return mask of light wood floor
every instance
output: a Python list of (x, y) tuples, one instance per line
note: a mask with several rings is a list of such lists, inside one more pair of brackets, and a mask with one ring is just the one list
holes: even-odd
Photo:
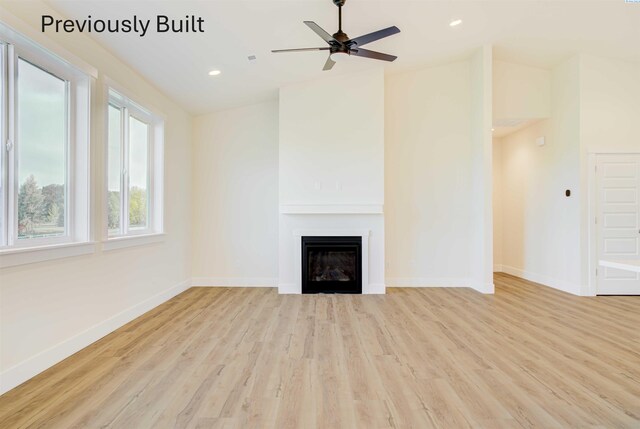
[(27, 427), (86, 428), (113, 427), (129, 429), (187, 427), (214, 428), (457, 428), (478, 427), (495, 429), (529, 427), (552, 428), (640, 428), (640, 297), (575, 297), (505, 275), (497, 275), (495, 296), (485, 296), (468, 289), (389, 289), (387, 296), (280, 296), (271, 289), (192, 288), (19, 387), (0, 397), (0, 428)]

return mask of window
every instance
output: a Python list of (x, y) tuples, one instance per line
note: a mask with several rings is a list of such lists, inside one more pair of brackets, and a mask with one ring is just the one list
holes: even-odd
[(107, 117), (108, 122), (107, 169), (107, 238), (115, 238), (162, 232), (162, 151), (163, 123), (161, 119), (114, 90), (110, 90)]
[(17, 115), (16, 140), (20, 142), (16, 148), (18, 187), (18, 223), (17, 236), (19, 240), (32, 238), (62, 236), (67, 235), (66, 217), (67, 207), (67, 156), (69, 141), (67, 130), (69, 97), (68, 82), (20, 58), (17, 63), (18, 84), (16, 94)]
[(68, 63), (0, 25), (0, 114), (1, 151), (0, 157), (0, 250), (37, 247), (64, 243), (85, 242), (89, 239), (88, 216), (88, 167), (90, 78)]

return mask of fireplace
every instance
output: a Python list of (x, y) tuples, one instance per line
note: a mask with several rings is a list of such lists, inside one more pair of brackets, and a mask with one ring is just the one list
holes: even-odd
[(358, 236), (302, 236), (302, 294), (327, 293), (362, 294), (362, 237)]

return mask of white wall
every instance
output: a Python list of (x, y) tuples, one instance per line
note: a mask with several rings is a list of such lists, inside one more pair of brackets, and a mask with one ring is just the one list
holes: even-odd
[[(104, 75), (108, 75), (142, 103), (153, 107), (165, 115), (165, 210), (164, 214), (166, 237), (162, 243), (105, 252), (98, 249), (94, 254), (1, 269), (0, 277), (0, 393), (20, 383), (186, 288), (191, 274), (190, 260), (191, 252), (191, 176), (185, 173), (191, 171), (191, 118), (187, 113), (115, 57), (88, 38), (77, 35), (51, 34), (47, 42), (54, 43), (98, 69), (100, 75), (95, 88), (102, 88)], [(52, 13), (48, 5), (36, 1), (3, 3), (2, 20), (37, 35), (39, 31), (23, 23), (39, 23), (42, 13)], [(104, 197), (103, 168), (103, 140), (95, 139), (92, 143), (92, 160), (91, 169), (93, 194), (92, 227), (99, 241), (102, 221), (102, 202)], [(94, 100), (92, 126), (101, 131), (104, 112), (101, 100)]]
[(277, 279), (278, 255), (278, 101), (273, 101), (197, 117), (194, 122), (193, 183), (194, 200), (193, 261), (194, 285), (263, 286), (275, 286)]
[[(200, 283), (245, 284), (249, 283), (269, 285), (272, 272), (264, 263), (274, 257), (270, 250), (271, 226), (251, 232), (252, 237), (257, 240), (255, 251), (233, 246), (226, 255), (222, 249), (231, 243), (236, 230), (255, 216), (263, 217), (270, 226), (274, 196), (267, 192), (256, 200), (245, 221), (231, 215), (248, 207), (235, 197), (250, 191), (251, 172), (279, 168), (280, 204), (298, 203), (332, 206), (337, 212), (329, 215), (282, 213), (279, 222), (279, 284), (282, 292), (293, 292), (295, 273), (293, 231), (303, 229), (370, 229), (371, 259), (383, 261), (386, 252), (387, 282), (393, 286), (472, 286), (471, 259), (479, 257), (470, 250), (471, 225), (478, 220), (479, 201), (473, 202), (473, 188), (478, 172), (487, 172), (486, 147), (474, 151), (473, 135), (481, 142), (485, 138), (484, 115), (478, 116), (477, 131), (473, 133), (472, 76), (470, 60), (386, 77), (384, 103), (385, 152), (384, 171), (377, 161), (365, 163), (350, 157), (380, 159), (378, 139), (373, 131), (382, 129), (379, 105), (381, 81), (375, 72), (334, 81), (332, 77), (283, 89), (280, 100), (279, 131), (275, 127), (271, 103), (196, 118), (195, 131), (194, 176), (203, 182), (195, 185), (195, 195), (204, 195), (193, 203), (196, 229), (205, 233), (194, 232), (194, 275)], [(359, 120), (358, 132), (344, 136), (331, 132), (331, 108), (347, 90), (357, 93), (358, 104), (377, 107)], [(338, 212), (342, 203), (383, 203), (386, 221), (378, 214), (347, 214)], [(385, 284), (385, 263), (370, 263), (372, 288), (379, 291)], [(342, 193), (332, 186), (335, 176), (352, 167), (351, 161), (359, 164), (361, 178), (345, 176)], [(220, 224), (204, 225), (214, 208), (230, 205), (238, 208), (213, 214)], [(257, 264), (237, 269), (232, 266), (239, 255)], [(278, 153), (269, 137), (277, 132), (280, 138), (279, 162), (273, 162)], [(333, 166), (322, 169), (308, 163), (322, 158)], [(374, 191), (383, 170), (386, 189)], [(342, 144), (337, 149), (332, 143), (336, 136)], [(246, 180), (225, 180), (230, 177), (250, 177)], [(306, 177), (308, 170), (315, 176), (313, 182)], [(242, 131), (237, 131), (237, 122), (246, 125)], [(300, 163), (307, 166), (301, 170), (291, 163)], [(330, 157), (328, 151), (346, 156)], [(314, 188), (316, 180), (322, 183), (321, 189)], [(363, 199), (358, 187), (369, 197)], [(480, 231), (476, 238), (480, 239), (486, 231)], [(363, 111), (354, 104), (351, 109)]]
[(640, 151), (640, 65), (636, 64), (590, 56), (580, 56), (580, 102), (581, 140), (585, 151)]
[(388, 286), (459, 286), (472, 287), (484, 293), (493, 293), (492, 169), (491, 112), (492, 86), (492, 48), (484, 45), (469, 60), (387, 76), (385, 90), (385, 214), (387, 281)]
[(502, 188), (503, 184), (502, 161), (502, 140), (494, 137), (493, 142), (492, 160), (493, 172), (493, 192), (492, 196), (493, 210), (493, 257), (494, 271), (502, 272), (503, 254), (503, 201)]
[(549, 117), (551, 112), (551, 74), (550, 70), (495, 60), (493, 64), (493, 117), (494, 121), (509, 119), (528, 119)]
[(369, 253), (363, 253), (363, 271), (368, 264), (368, 271), (363, 273), (362, 293), (385, 293), (384, 262), (385, 241), (383, 208), (384, 200), (384, 78), (382, 68), (339, 76), (329, 76), (313, 81), (281, 88), (279, 103), (279, 196), (281, 212), (279, 223), (279, 293), (301, 293), (301, 282), (298, 275), (301, 265), (297, 252), (300, 231), (312, 231), (302, 235), (322, 235), (322, 231), (335, 235), (359, 235), (359, 231), (366, 230), (369, 237)]
[(469, 237), (469, 245), (472, 253), (470, 261), (471, 273), (471, 287), (483, 293), (494, 293), (493, 274), (493, 220), (492, 191), (493, 187), (492, 150), (492, 66), (492, 46), (486, 45), (474, 52), (470, 62), (471, 80), (471, 157), (472, 182), (470, 187), (471, 193), (471, 200), (474, 212), (471, 222), (471, 233)]
[(388, 76), (385, 89), (385, 189), (386, 273), (388, 286), (470, 286), (470, 253), (468, 240), (474, 208), (471, 203), (472, 161), (471, 136), (471, 76), (469, 60)]
[[(543, 177), (532, 165), (545, 165), (545, 161), (537, 160), (532, 163), (528, 162), (528, 152), (521, 148), (529, 148), (528, 138), (531, 131), (521, 130), (544, 118), (551, 117), (551, 71), (544, 69), (496, 60), (493, 63), (493, 106), (493, 125), (496, 129), (495, 135), (511, 132), (509, 136), (504, 138), (505, 142), (500, 138), (493, 138), (493, 254), (495, 271), (507, 271), (516, 275), (525, 276), (525, 250), (531, 243), (524, 241), (527, 236), (535, 236), (534, 225), (525, 225), (524, 201), (531, 196), (520, 194), (530, 189), (529, 183)], [(525, 169), (511, 168), (518, 163)], [(530, 229), (526, 234), (523, 228)], [(508, 141), (508, 147), (502, 151)], [(506, 173), (502, 170), (507, 166)]]
[[(569, 141), (558, 138), (553, 134), (553, 124), (551, 120), (543, 120), (522, 130), (501, 138), (502, 156), (502, 225), (503, 243), (502, 266), (503, 271), (569, 292), (578, 293), (580, 285), (580, 271), (578, 169), (579, 159), (577, 147)], [(535, 139), (545, 135), (547, 143), (542, 147), (537, 146)], [(573, 195), (567, 199), (565, 195), (565, 189), (570, 189)]]
[(329, 76), (310, 82), (283, 87), (280, 91), (280, 139), (279, 150), (280, 204), (384, 204), (384, 78), (382, 68), (369, 71), (336, 76)]
[[(500, 179), (502, 246), (501, 269), (506, 272), (578, 295), (581, 289), (580, 192), (579, 86), (579, 65), (576, 57), (560, 65), (552, 71), (551, 118), (539, 121), (521, 130), (500, 139), (501, 155)], [(546, 145), (542, 147), (536, 145), (536, 137), (546, 137)], [(564, 194), (567, 189), (571, 190), (572, 196), (568, 198)]]
[[(200, 283), (248, 284), (243, 273), (255, 284), (268, 284), (273, 272), (264, 263), (274, 256), (269, 253), (270, 232), (264, 230), (251, 232), (258, 241), (255, 251), (244, 251), (241, 244), (232, 248), (229, 254), (219, 254), (231, 241), (232, 231), (251, 220), (237, 220), (232, 214), (243, 209), (215, 214), (221, 226), (203, 224), (214, 208), (234, 204), (237, 195), (245, 193), (251, 179), (222, 181), (230, 175), (240, 177), (278, 167), (281, 204), (327, 205), (384, 203), (384, 219), (376, 214), (348, 214), (337, 212), (331, 215), (282, 213), (279, 224), (279, 283), (282, 292), (292, 292), (295, 274), (293, 231), (301, 229), (365, 228), (371, 230), (372, 260), (386, 260), (387, 284), (394, 286), (469, 286), (473, 284), (470, 259), (479, 257), (469, 248), (473, 222), (477, 221), (480, 201), (472, 202), (478, 172), (487, 172), (486, 147), (474, 151), (473, 135), (482, 143), (489, 128), (481, 124), (491, 116), (479, 115), (474, 135), (472, 96), (473, 77), (470, 60), (386, 77), (382, 110), (381, 74), (375, 71), (339, 79), (329, 78), (283, 88), (279, 104), (279, 132), (274, 126), (270, 103), (196, 118), (194, 175), (203, 182), (194, 184), (196, 195), (208, 195), (195, 200), (194, 223), (206, 231), (200, 239), (194, 232), (194, 275)], [(340, 111), (367, 112), (341, 135), (332, 128), (331, 109), (341, 103)], [(274, 196), (268, 193), (255, 200), (254, 216), (265, 216), (270, 226)], [(385, 284), (385, 263), (372, 263), (371, 282), (377, 290)], [(268, 130), (267, 136), (279, 133), (279, 162), (272, 161), (278, 150), (264, 134), (254, 130)], [(232, 266), (238, 254), (257, 264), (238, 270)], [(377, 133), (385, 126), (384, 168), (379, 166), (381, 140)], [(343, 175), (353, 162), (359, 166), (358, 175)], [(384, 171), (385, 191), (375, 188)], [(341, 192), (334, 185), (336, 176), (343, 176)], [(345, 108), (344, 94), (348, 89), (351, 106)], [(246, 125), (242, 132), (233, 131), (238, 122)], [(199, 186), (212, 187), (215, 192), (199, 191)], [(376, 245), (387, 242), (383, 249), (376, 249)], [(484, 229), (475, 237), (483, 240)], [(484, 85), (486, 76), (482, 75), (479, 82)], [(220, 265), (211, 259), (220, 256)], [(258, 153), (265, 162), (257, 162)], [(480, 96), (478, 104), (487, 101)]]

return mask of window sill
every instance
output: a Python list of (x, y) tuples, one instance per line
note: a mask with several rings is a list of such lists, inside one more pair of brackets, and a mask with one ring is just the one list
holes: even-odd
[(163, 233), (152, 233), (150, 234), (145, 234), (111, 238), (102, 242), (102, 250), (107, 251), (131, 247), (163, 242), (167, 234)]
[(77, 256), (94, 253), (96, 248), (96, 242), (77, 242), (73, 243), (67, 243), (27, 248), (12, 248), (0, 250), (0, 268), (3, 268), (45, 261)]

